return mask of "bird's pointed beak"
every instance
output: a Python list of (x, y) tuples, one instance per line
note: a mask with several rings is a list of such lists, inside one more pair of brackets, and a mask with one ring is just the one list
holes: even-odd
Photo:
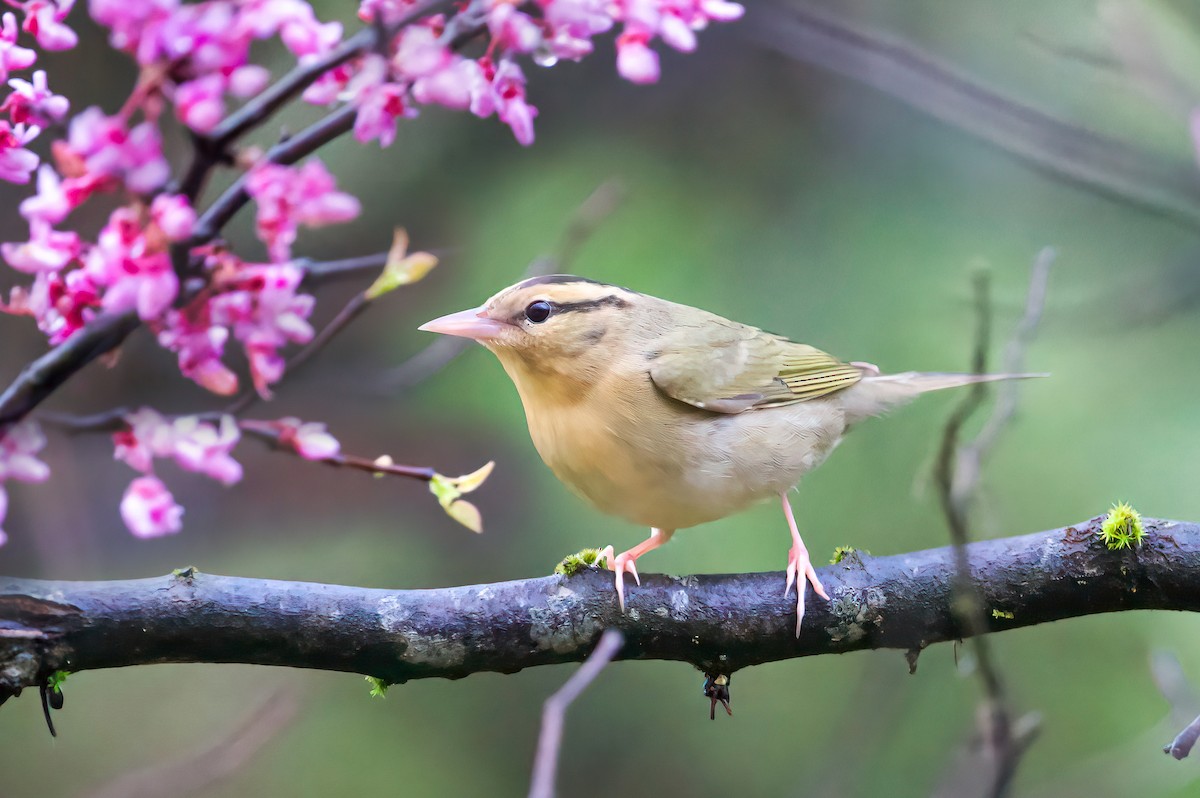
[(488, 316), (485, 308), (480, 307), (461, 311), (437, 318), (420, 326), (418, 330), (472, 339), (483, 343), (498, 337), (507, 325)]

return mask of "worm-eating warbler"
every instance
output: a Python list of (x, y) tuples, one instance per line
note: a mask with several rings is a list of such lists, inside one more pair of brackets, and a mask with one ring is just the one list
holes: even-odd
[(793, 538), (786, 573), (785, 596), (797, 578), (797, 636), (803, 619), (807, 578), (819, 596), (828, 599), (799, 533), (787, 495), (803, 475), (820, 465), (853, 425), (928, 391), (1020, 375), (977, 375), (908, 372), (883, 376), (872, 364), (841, 361), (813, 347), (705, 311), (579, 277), (558, 275), (529, 278), (497, 293), (482, 306), (434, 319), (419, 329), (474, 339), (493, 352), (513, 381), (523, 403), (533, 444), (556, 476), (599, 509), (651, 528), (650, 537), (615, 557), (611, 545), (603, 552), (613, 571), (619, 603), (624, 610), (624, 572), (639, 580), (635, 560), (668, 541), (677, 530), (720, 519), (768, 497), (780, 500)]

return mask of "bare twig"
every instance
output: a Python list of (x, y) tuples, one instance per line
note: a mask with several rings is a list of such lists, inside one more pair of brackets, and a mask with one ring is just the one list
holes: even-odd
[[(977, 488), (982, 461), (987, 457), (1016, 411), (1021, 382), (1016, 379), (999, 384), (994, 409), (975, 439), (959, 446), (952, 479), (951, 494), (959, 504), (965, 503)], [(1038, 252), (1033, 264), (1024, 315), (1007, 344), (1002, 360), (1002, 372), (1014, 374), (1024, 372), (1025, 352), (1036, 334), (1043, 313), (1050, 269), (1056, 256), (1055, 249), (1047, 247)]]
[[(1184, 673), (1179, 661), (1174, 654), (1163, 651), (1156, 651), (1151, 654), (1150, 669), (1156, 685), (1171, 707), (1171, 722), (1180, 725), (1197, 712), (1197, 706), (1200, 702), (1200, 698)], [(1200, 738), (1200, 717), (1196, 717), (1185, 725), (1172, 741), (1163, 747), (1163, 751), (1178, 760), (1186, 758)]]
[[(339, 453), (313, 461), (334, 467), (341, 467), (364, 471), (371, 474), (386, 474), (416, 479), (427, 482), (432, 481), (437, 474), (434, 468), (402, 465), (359, 456)], [(295, 449), (288, 441), (288, 428), (274, 421), (242, 420), (237, 423), (244, 433), (297, 454)]]
[[(292, 376), (323, 348), (341, 331), (362, 313), (370, 303), (364, 291), (353, 296), (336, 316), (310, 341), (289, 360), (284, 371), (284, 376)], [(246, 390), (230, 404), (226, 407), (225, 412), (234, 416), (238, 416), (262, 398), (258, 391), (251, 388)]]
[[(998, 796), (1007, 794), (1021, 757), (1036, 734), (1040, 722), (1035, 714), (1026, 715), (1014, 724), (1004, 688), (987, 639), (980, 634), (987, 624), (977, 587), (972, 577), (968, 552), (970, 503), (977, 487), (981, 463), (1016, 410), (1016, 387), (1011, 382), (980, 434), (972, 442), (958, 445), (962, 426), (979, 407), (986, 393), (986, 384), (976, 382), (945, 424), (934, 476), (956, 556), (955, 612), (973, 638), (976, 668), (984, 688), (984, 699), (980, 708), (980, 734), (978, 756), (984, 758), (988, 777), (983, 794)], [(1004, 370), (1010, 373), (1021, 372), (1024, 354), (1035, 333), (1043, 311), (1048, 274), (1055, 252), (1045, 247), (1035, 260), (1024, 316), (1006, 347)], [(987, 275), (981, 272), (975, 275), (977, 326), (973, 363), (975, 373), (985, 373), (990, 334), (991, 316)], [(967, 766), (962, 772), (971, 772), (978, 781), (979, 768)]]
[[(127, 408), (115, 408), (101, 413), (85, 416), (56, 413), (44, 413), (37, 416), (41, 422), (60, 428), (71, 434), (79, 434), (117, 431), (127, 427), (126, 417), (132, 412)], [(367, 472), (373, 474), (386, 474), (410, 478), (428, 482), (438, 474), (432, 467), (411, 466), (391, 463), (358, 456), (340, 453), (313, 461), (336, 467), (343, 467)], [(289, 441), (290, 427), (277, 421), (257, 420), (238, 420), (238, 427), (248, 436), (293, 453), (297, 452)], [(189, 415), (202, 421), (217, 422), (228, 412), (210, 412)]]
[(295, 690), (283, 689), (272, 694), (262, 705), (250, 712), (238, 727), (232, 729), (208, 746), (177, 761), (158, 764), (123, 774), (99, 788), (86, 793), (87, 798), (170, 798), (199, 793), (226, 779), (251, 762), (258, 752), (292, 723), (300, 706)]
[[(568, 221), (554, 254), (535, 259), (524, 272), (521, 279), (552, 273), (568, 271), (582, 247), (591, 237), (599, 226), (619, 207), (624, 190), (617, 180), (609, 179), (598, 186), (576, 209)], [(451, 362), (466, 349), (471, 341), (445, 336), (439, 337), (403, 362), (387, 371), (377, 382), (379, 393), (390, 395), (412, 387), (435, 374)]]
[(1123, 141), (1108, 137), (1011, 98), (911, 44), (861, 26), (846, 14), (838, 15), (820, 10), (815, 2), (776, 2), (755, 9), (741, 29), (764, 45), (793, 58), (865, 83), (943, 122), (975, 136), (1051, 174), (1124, 203), (1195, 226), (1200, 225), (1200, 186), (1194, 178), (1195, 168), (1182, 158), (1164, 158)]
[(623, 646), (623, 636), (620, 631), (610, 628), (604, 632), (593, 652), (559, 690), (547, 699), (544, 705), (541, 728), (533, 766), (533, 774), (529, 794), (530, 798), (552, 798), (555, 794), (556, 775), (563, 733), (566, 710), (613, 659)]

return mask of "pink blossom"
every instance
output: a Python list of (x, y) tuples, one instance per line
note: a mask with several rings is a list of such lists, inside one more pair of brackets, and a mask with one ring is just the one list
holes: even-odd
[(384, 25), (391, 25), (397, 21), (415, 5), (415, 0), (362, 0), (359, 7), (358, 16), (363, 22), (374, 23), (378, 17)]
[(493, 4), (487, 15), (487, 22), (494, 46), (511, 53), (531, 53), (542, 43), (542, 30), (534, 20), (511, 3), (502, 2)]
[(429, 75), (444, 68), (452, 62), (453, 55), (448, 46), (440, 40), (438, 32), (428, 25), (414, 25), (406, 28), (400, 33), (391, 62), (393, 68), (400, 77), (417, 78)]
[(354, 69), (348, 64), (344, 64), (322, 74), (318, 79), (305, 90), (301, 96), (305, 102), (317, 105), (327, 105), (336, 101), (342, 94), (354, 74)]
[(37, 422), (27, 420), (10, 427), (0, 435), (0, 483), (10, 479), (28, 483), (42, 482), (49, 478), (49, 467), (35, 456), (45, 447), (46, 439)]
[(150, 407), (144, 407), (125, 416), (127, 428), (114, 433), (114, 459), (125, 462), (132, 468), (143, 473), (150, 473), (153, 469), (153, 459), (170, 456), (173, 452), (175, 435), (171, 422)]
[(259, 238), (267, 244), (272, 261), (278, 262), (287, 261), (299, 226), (316, 227), (350, 220), (360, 213), (360, 204), (352, 195), (337, 191), (334, 177), (328, 172), (320, 161), (314, 158), (297, 168), (268, 163), (258, 165), (250, 171), (247, 181), (247, 191), (257, 204), (256, 228)]
[(178, 293), (179, 284), (167, 252), (148, 242), (135, 211), (131, 208), (123, 207), (114, 211), (99, 235), (97, 243), (85, 256), (84, 267), (96, 284), (106, 287), (101, 304), (106, 311), (117, 313), (136, 308), (142, 320), (156, 319), (171, 305)]
[(313, 296), (296, 293), (304, 274), (293, 265), (283, 265), (245, 266), (239, 276), (242, 289), (218, 296), (211, 304), (213, 321), (232, 329), (234, 337), (242, 343), (249, 361), (252, 380), (260, 395), (270, 398), (269, 386), (282, 377), (285, 364), (278, 350), (290, 342), (304, 343), (312, 339), (314, 332), (307, 320), (313, 308)]
[(418, 79), (413, 83), (412, 90), (413, 97), (419, 102), (436, 104), (456, 110), (467, 110), (470, 106), (474, 95), (485, 90), (486, 82), (479, 64), (474, 60), (455, 56), (451, 62), (442, 68)]
[(329, 51), (342, 40), (342, 26), (340, 22), (333, 21), (321, 24), (314, 16), (311, 6), (305, 2), (296, 4), (296, 12), (280, 26), (280, 37), (286, 47), (297, 56), (319, 56)]
[(518, 143), (528, 147), (534, 141), (533, 120), (538, 110), (525, 102), (525, 77), (519, 66), (511, 60), (504, 60), (492, 72), (486, 63), (482, 66), (485, 79), (491, 71), (490, 81), (473, 95), (470, 111), (478, 116), (485, 117), (495, 112), (502, 122), (510, 126)]
[(223, 97), (226, 87), (226, 79), (219, 74), (207, 74), (195, 80), (184, 82), (177, 86), (173, 97), (179, 119), (192, 130), (202, 133), (210, 132), (220, 121), (224, 113)]
[(94, 180), (106, 177), (123, 181), (128, 189), (134, 193), (147, 194), (157, 190), (169, 178), (170, 168), (162, 152), (161, 136), (156, 125), (146, 121), (127, 131), (124, 121), (118, 117), (107, 117), (98, 107), (91, 107), (74, 116), (69, 126), (67, 143), (54, 152), (59, 161), (81, 162), (86, 175)]
[[(23, 421), (0, 433), (0, 526), (4, 522), (7, 512), (8, 500), (4, 485), (8, 479), (29, 483), (46, 481), (50, 473), (48, 466), (34, 456), (45, 446), (45, 438), (35, 421)], [(0, 527), (0, 547), (6, 542), (7, 537)]]
[(150, 211), (151, 220), (159, 228), (169, 241), (182, 241), (190, 236), (196, 221), (196, 214), (185, 195), (160, 194), (155, 197), (151, 204)]
[(230, 93), (242, 98), (254, 96), (264, 90), (270, 82), (270, 73), (268, 69), (258, 65), (249, 64), (235, 68), (229, 76), (229, 84), (228, 89)]
[(45, 70), (34, 71), (32, 82), (14, 78), (8, 81), (9, 86), (14, 90), (0, 107), (0, 112), (7, 111), (14, 123), (31, 123), (44, 127), (54, 122), (61, 121), (69, 111), (69, 101), (64, 97), (49, 90)]
[(140, 538), (151, 538), (179, 532), (182, 527), (183, 508), (177, 504), (166, 486), (156, 476), (141, 476), (133, 480), (126, 491), (120, 504), (120, 511), (122, 518), (132, 534)]
[(18, 27), (15, 15), (9, 11), (0, 16), (0, 80), (7, 80), (10, 72), (25, 69), (33, 65), (36, 61), (37, 56), (33, 50), (17, 45), (18, 35)]
[(32, 0), (23, 4), (26, 15), (23, 29), (35, 37), (40, 46), (49, 51), (58, 51), (71, 49), (77, 45), (78, 38), (74, 31), (63, 23), (73, 7), (75, 0)]
[(242, 466), (230, 456), (230, 452), (240, 440), (240, 431), (234, 418), (228, 415), (222, 415), (219, 426), (199, 421), (194, 415), (177, 418), (173, 426), (175, 438), (174, 455), (176, 462), (184, 469), (205, 475), (228, 486), (241, 480), (243, 473)]
[(39, 329), (49, 337), (49, 342), (53, 347), (66, 340), (89, 321), (100, 304), (98, 290), (87, 275), (80, 269), (65, 272), (39, 271), (29, 289), (13, 288), (8, 305), (0, 304), (0, 311), (12, 314), (32, 316), (37, 322)]
[(29, 183), (31, 172), (39, 165), (39, 157), (25, 146), (40, 134), (40, 127), (20, 124), (11, 127), (7, 121), (0, 120), (0, 179), (19, 184)]
[[(204, 388), (219, 395), (227, 396), (236, 393), (238, 386), (238, 377), (221, 360), (230, 331), (222, 326), (214, 326), (208, 318), (197, 322), (189, 314), (178, 311), (170, 311), (158, 336), (159, 344), (177, 354), (179, 367), (183, 375), (191, 379)], [(209, 308), (205, 303), (204, 310)]]
[(151, 408), (144, 407), (124, 417), (128, 427), (113, 436), (115, 447), (114, 458), (122, 461), (144, 474), (153, 473), (153, 459), (172, 457), (181, 468), (210, 477), (227, 485), (235, 484), (242, 476), (242, 467), (229, 454), (240, 440), (240, 431), (233, 416), (221, 415), (219, 426), (199, 419), (195, 416), (182, 416), (170, 421)]
[(19, 271), (32, 274), (44, 271), (58, 271), (80, 255), (81, 245), (78, 235), (72, 231), (54, 231), (48, 222), (36, 218), (30, 221), (30, 237), (28, 241), (19, 243), (7, 242), (0, 244), (0, 254), (10, 266)]
[(292, 417), (279, 420), (282, 442), (291, 445), (300, 456), (309, 460), (322, 460), (336, 455), (340, 450), (340, 442), (328, 432), (325, 424), (316, 422), (304, 422)]
[(362, 66), (347, 86), (346, 92), (351, 98), (351, 103), (358, 108), (354, 130), (356, 139), (364, 143), (378, 138), (381, 147), (387, 147), (395, 140), (397, 119), (402, 116), (410, 117), (415, 115), (415, 110), (405, 107), (405, 87), (387, 80), (387, 61), (381, 56), (372, 54), (364, 59)]
[(660, 75), (659, 58), (656, 52), (648, 46), (649, 34), (626, 32), (617, 39), (617, 68), (620, 75), (633, 83), (646, 84), (657, 82)]
[(29, 221), (38, 220), (53, 224), (61, 222), (75, 206), (63, 188), (62, 183), (53, 168), (47, 164), (43, 164), (38, 170), (37, 187), (37, 194), (22, 201), (19, 206), (19, 213)]

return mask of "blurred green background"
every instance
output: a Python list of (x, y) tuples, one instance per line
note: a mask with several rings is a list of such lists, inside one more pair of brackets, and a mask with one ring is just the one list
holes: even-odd
[[(435, 315), (473, 305), (519, 276), (533, 258), (552, 251), (574, 209), (603, 181), (619, 180), (625, 200), (578, 253), (572, 271), (705, 308), (892, 370), (967, 368), (973, 325), (969, 275), (982, 265), (991, 271), (998, 342), (1020, 317), (1032, 259), (1045, 244), (1058, 247), (1043, 327), (1027, 365), (1054, 378), (1023, 386), (1020, 412), (988, 463), (974, 518), (976, 536), (1019, 534), (1079, 522), (1125, 499), (1148, 515), (1200, 520), (1197, 342), (1200, 338), (1200, 212), (1188, 221), (1079, 186), (877, 90), (762, 47), (750, 31), (770, 10), (755, 3), (744, 22), (704, 31), (697, 54), (664, 53), (662, 82), (639, 88), (616, 79), (609, 40), (586, 62), (529, 71), (539, 141), (526, 151), (498, 123), (433, 109), (404, 125), (390, 150), (340, 140), (320, 155), (366, 208), (356, 223), (301, 235), (297, 253), (327, 259), (386, 249), (394, 224), (408, 227), (417, 246), (448, 250), (432, 276), (373, 309), (251, 416), (326, 420), (347, 451), (462, 473), (494, 458), (497, 472), (475, 496), (487, 531), (476, 537), (446, 518), (421, 484), (326, 469), (244, 442), (245, 481), (230, 489), (167, 466), (160, 471), (187, 511), (181, 535), (142, 543), (123, 530), (116, 505), (133, 472), (112, 461), (108, 438), (50, 436), (51, 483), (13, 486), (0, 571), (24, 576), (91, 579), (149, 576), (192, 563), (206, 572), (399, 588), (435, 587), (545, 575), (562, 556), (587, 545), (632, 546), (646, 532), (592, 511), (553, 479), (530, 445), (517, 395), (492, 357), (476, 347), (432, 378), (399, 394), (386, 390), (386, 373), (429, 342), (415, 327)], [(299, 713), (258, 755), (202, 795), (517, 795), (525, 792), (542, 703), (575, 666), (409, 683), (375, 701), (360, 676), (236, 666), (161, 666), (73, 675), (55, 741), (44, 731), (36, 695), (9, 702), (0, 713), (0, 796), (81, 796), (125, 772), (194, 754), (235, 729), (249, 710), (279, 688), (297, 697)], [(778, 662), (735, 674), (734, 717), (709, 722), (699, 673), (677, 662), (612, 665), (570, 711), (561, 763), (563, 795), (929, 795), (943, 782), (973, 729), (979, 688), (966, 653), (944, 645), (926, 650), (913, 677), (896, 651)], [(1200, 101), (1200, 15), (1183, 3), (1137, 4), (1145, 29), (1114, 23), (1114, 5), (1085, 1), (831, 2), (801, 4), (912, 47), (1009, 98), (1125, 144), (1186, 186), (1200, 179), (1187, 133), (1188, 97)], [(1159, 750), (1177, 731), (1147, 666), (1152, 651), (1172, 651), (1200, 679), (1198, 620), (1181, 614), (1140, 612), (1073, 620), (994, 636), (994, 650), (1017, 710), (1041, 712), (1044, 725), (1016, 780), (1018, 796), (1189, 796), (1197, 789), (1197, 761), (1174, 762)], [(940, 429), (956, 398), (942, 393), (860, 428), (801, 488), (795, 507), (815, 560), (846, 544), (882, 555), (946, 544), (947, 535), (927, 476)], [(137, 402), (178, 413), (221, 406), (179, 375), (144, 332), (133, 338), (114, 368), (94, 366), (53, 397), (53, 409), (86, 412)], [(788, 546), (786, 528), (774, 505), (684, 533), (643, 567), (676, 573), (781, 570)], [(84, 46), (48, 62), (79, 111), (87, 100), (115, 109), (134, 76), (126, 59), (107, 52), (77, 9)], [(3, 319), (0, 380), (7, 383), (44, 345), (30, 323)], [(1165, 97), (1129, 66), (1128, 50), (1140, 40), (1176, 80)], [(315, 320), (327, 320), (359, 285), (324, 288)], [(244, 211), (229, 233), (243, 254), (258, 253)], [(4, 241), (24, 236), (14, 211), (0, 220)], [(320, 16), (352, 17), (353, 8), (325, 3)], [(22, 192), (7, 188), (0, 199), (12, 210)], [(100, 213), (79, 221), (90, 232), (104, 221)]]

